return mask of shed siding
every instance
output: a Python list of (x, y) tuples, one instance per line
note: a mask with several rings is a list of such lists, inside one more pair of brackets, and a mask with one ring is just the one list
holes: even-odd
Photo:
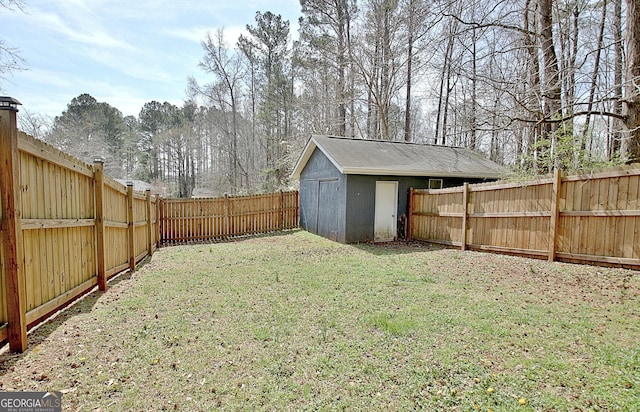
[[(375, 199), (376, 181), (398, 181), (398, 219), (408, 214), (408, 196), (410, 188), (419, 189), (424, 189), (428, 188), (430, 177), (382, 176), (356, 175), (347, 175), (345, 243), (350, 243), (372, 241), (374, 237), (375, 207)], [(471, 183), (478, 183), (484, 181), (480, 179), (443, 178), (443, 187), (453, 187), (462, 185), (465, 181)], [(399, 220), (398, 229), (402, 227)]]
[(428, 184), (429, 178), (390, 176), (381, 176), (347, 175), (347, 224), (345, 240), (346, 243), (352, 243), (362, 241), (370, 241), (374, 239), (375, 203), (375, 199), (376, 181), (398, 181), (398, 218), (407, 213), (408, 195), (410, 187), (419, 188), (427, 188)]
[(320, 150), (315, 149), (300, 176), (300, 224), (302, 228), (312, 233), (321, 235), (340, 242), (345, 242), (345, 177), (339, 171)]
[[(398, 181), (398, 218), (408, 213), (408, 193), (410, 188), (423, 189), (428, 188), (429, 177), (350, 175), (343, 175), (325, 155), (322, 151), (316, 148), (310, 157), (300, 175), (300, 227), (310, 232), (343, 243), (367, 242), (374, 240), (375, 199), (376, 181)], [(465, 182), (474, 183), (482, 182), (482, 179), (443, 178), (443, 187), (459, 186)]]

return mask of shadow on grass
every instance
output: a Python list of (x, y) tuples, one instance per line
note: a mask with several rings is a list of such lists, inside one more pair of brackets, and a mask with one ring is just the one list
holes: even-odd
[(445, 245), (435, 244), (418, 241), (409, 241), (397, 240), (399, 241), (374, 243), (375, 242), (352, 244), (351, 246), (372, 254), (378, 256), (399, 255), (420, 252), (437, 251), (452, 248)]
[[(350, 246), (378, 256), (407, 254), (414, 253), (418, 251), (435, 251), (452, 248), (445, 245), (429, 243), (430, 242), (397, 240), (390, 242), (368, 242), (348, 244), (344, 246)], [(225, 243), (240, 242), (248, 240), (266, 238), (275, 238), (292, 235), (306, 230), (299, 228), (286, 230), (236, 237), (199, 243), (200, 244)], [(313, 235), (316, 236), (323, 238), (318, 235)]]
[[(20, 359), (26, 354), (34, 350), (37, 346), (48, 338), (53, 332), (64, 324), (70, 319), (77, 315), (90, 313), (95, 305), (101, 297), (108, 293), (110, 289), (122, 282), (131, 279), (133, 271), (127, 270), (110, 278), (108, 282), (108, 290), (104, 292), (99, 291), (97, 286), (96, 286), (54, 313), (48, 316), (28, 331), (28, 348), (22, 353), (14, 353), (10, 352), (8, 343), (3, 344), (0, 348), (0, 375), (5, 373), (9, 369)], [(150, 262), (149, 256), (138, 263), (137, 269)]]
[[(451, 248), (445, 245), (435, 244), (419, 241), (410, 241), (398, 240), (390, 242), (368, 242), (348, 244), (344, 246), (350, 246), (378, 256), (407, 254), (414, 253), (418, 251), (436, 251)], [(266, 239), (271, 238), (275, 240), (280, 237), (284, 237), (305, 231), (304, 229), (298, 228), (289, 229), (271, 232), (212, 239), (208, 239), (200, 241), (177, 242), (162, 245), (162, 248), (181, 246), (189, 246), (228, 243), (240, 242), (257, 239)], [(323, 237), (315, 234), (313, 236)]]
[(303, 229), (297, 228), (269, 232), (232, 236), (209, 239), (185, 241), (179, 241), (161, 244), (161, 248), (165, 248), (177, 246), (203, 245), (212, 244), (229, 243), (240, 242), (255, 239), (278, 237), (286, 236), (303, 231)]

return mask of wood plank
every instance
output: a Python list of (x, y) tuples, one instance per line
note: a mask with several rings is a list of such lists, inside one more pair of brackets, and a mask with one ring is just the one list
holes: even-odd
[(89, 165), (83, 164), (79, 161), (75, 162), (60, 154), (64, 153), (51, 146), (46, 145), (44, 142), (36, 142), (36, 140), (25, 135), (22, 135), (18, 142), (18, 146), (19, 150), (58, 165), (65, 168), (88, 177), (93, 177), (93, 171)]
[(104, 224), (106, 228), (114, 228), (127, 229), (129, 226), (129, 224), (125, 222), (107, 221), (105, 221)]
[(20, 191), (20, 161), (16, 112), (12, 110), (0, 110), (0, 205), (2, 213), (1, 226), (3, 239), (2, 243), (4, 260), (4, 271), (6, 300), (8, 321), (8, 338), (11, 352), (23, 352), (28, 346), (27, 334), (26, 309), (27, 301), (25, 280), (24, 255), (24, 247), (20, 213), (22, 209)]
[(597, 180), (602, 179), (615, 178), (623, 176), (629, 176), (640, 175), (640, 168), (637, 168), (637, 164), (636, 168), (625, 170), (605, 171), (592, 173), (588, 175), (574, 175), (563, 178), (568, 181), (585, 180)]
[(88, 227), (95, 226), (95, 219), (78, 219), (72, 218), (70, 219), (23, 219), (23, 230), (47, 229), (56, 228), (67, 228)]
[[(640, 219), (633, 217), (628, 217), (626, 221), (625, 233), (627, 238), (623, 243), (623, 258), (640, 258), (640, 255), (634, 255), (634, 251), (636, 244), (636, 236), (638, 229), (638, 224), (640, 224)], [(625, 205), (625, 209), (637, 209), (638, 205), (638, 198), (640, 182), (640, 176), (630, 176), (628, 184), (628, 189), (627, 204)]]
[(43, 245), (44, 235), (44, 230), (39, 230), (38, 232), (34, 233), (31, 251), (33, 258), (33, 271), (31, 275), (33, 279), (34, 307), (38, 306), (43, 303), (42, 294), (43, 283), (42, 274), (47, 271), (43, 269), (42, 264), (44, 249)]
[[(62, 230), (54, 227), (53, 232), (55, 236), (54, 245), (54, 291), (54, 297), (60, 296), (63, 292), (62, 279), (61, 275), (64, 270), (64, 253), (62, 249), (62, 241), (63, 237)], [(54, 172), (53, 176), (54, 180), (54, 189), (51, 194), (53, 198), (53, 212), (55, 218), (62, 218), (61, 173), (61, 168), (56, 164), (54, 167)]]
[[(612, 252), (610, 256), (623, 257), (624, 253), (624, 245), (627, 241), (627, 237), (625, 233), (627, 226), (626, 217), (617, 217), (615, 220), (615, 225), (612, 246), (611, 248)], [(618, 179), (618, 190), (615, 202), (612, 206), (617, 210), (625, 209), (627, 204), (627, 198), (629, 190), (629, 177), (622, 177)]]
[[(464, 216), (463, 213), (453, 212), (415, 212), (414, 215), (417, 216), (427, 216), (444, 217), (448, 217), (461, 218)], [(254, 212), (257, 213), (263, 214), (260, 212)]]
[(517, 248), (507, 247), (491, 246), (487, 245), (469, 244), (467, 248), (471, 250), (486, 251), (490, 251), (502, 253), (516, 254), (519, 255), (533, 256), (541, 258), (546, 258), (548, 255), (548, 251), (544, 250), (537, 250)]
[(93, 278), (61, 294), (55, 298), (40, 306), (26, 313), (27, 322), (30, 324), (46, 315), (55, 311), (67, 303), (68, 303), (84, 293), (92, 289), (97, 283), (97, 278)]
[(33, 267), (34, 263), (34, 256), (38, 256), (33, 254), (32, 235), (28, 232), (23, 232), (23, 243), (21, 246), (23, 249), (24, 263), (25, 285), (26, 309), (27, 311), (36, 306), (35, 294), (35, 290), (37, 286), (34, 280), (36, 273)]
[[(584, 232), (583, 241), (585, 245), (585, 254), (592, 255), (595, 249), (595, 244), (592, 240), (598, 236), (595, 218), (589, 217), (584, 223), (583, 227), (587, 230)], [(597, 202), (598, 194), (594, 186), (594, 181), (583, 181), (583, 203), (582, 211), (595, 211)]]
[(127, 194), (127, 186), (123, 185), (120, 183), (105, 175), (104, 178), (104, 182), (105, 186), (117, 193), (119, 193), (122, 195), (126, 196)]
[(94, 178), (95, 214), (96, 240), (97, 280), (100, 291), (106, 291), (108, 287), (107, 283), (106, 264), (105, 232), (106, 228), (104, 203), (105, 199), (104, 170), (104, 163), (100, 160), (94, 161)]
[[(84, 260), (82, 254), (82, 237), (81, 228), (69, 228), (68, 231), (70, 236), (68, 237), (69, 247), (72, 253), (72, 259), (70, 268), (71, 272), (69, 275), (69, 283), (74, 287), (83, 282), (83, 268)], [(93, 191), (89, 192), (82, 192), (83, 188), (80, 179), (81, 175), (69, 172), (68, 177), (69, 202), (69, 218), (83, 218), (82, 201), (81, 203), (80, 196), (81, 193), (86, 197), (93, 198), (94, 194)]]
[(536, 249), (540, 247), (537, 243), (537, 234), (538, 228), (537, 226), (540, 219), (535, 217), (530, 219), (529, 229), (528, 236), (528, 245), (527, 249)]
[(460, 238), (461, 248), (463, 251), (466, 249), (467, 237), (468, 212), (469, 192), (469, 184), (466, 182), (464, 182), (462, 196), (462, 204), (463, 210), (462, 217)]
[[(607, 229), (607, 224), (609, 223), (609, 219), (605, 218), (598, 218), (594, 220), (596, 228), (596, 236), (591, 239), (591, 242), (595, 243), (594, 255), (604, 256), (605, 245), (609, 242), (608, 238), (610, 233)], [(609, 198), (608, 181), (600, 178), (597, 182), (598, 186), (598, 201), (595, 209), (601, 211), (606, 210)]]
[[(497, 235), (495, 240), (491, 245), (497, 246), (501, 246), (505, 245), (510, 232), (513, 233), (512, 219), (505, 218), (503, 219), (496, 219), (498, 229), (496, 232)], [(494, 202), (494, 212), (503, 212), (508, 211), (509, 205), (513, 191), (513, 189), (504, 189), (497, 192), (497, 196)]]
[(562, 172), (557, 168), (554, 173), (551, 203), (551, 215), (549, 229), (549, 238), (548, 261), (554, 261), (556, 256), (559, 215), (559, 202), (562, 179)]
[(121, 272), (128, 270), (129, 270), (129, 263), (127, 262), (114, 267), (107, 270), (106, 273), (108, 278), (110, 278)]
[(145, 249), (143, 252), (138, 254), (135, 258), (136, 262), (137, 263), (141, 261), (148, 256), (147, 252)]
[(129, 266), (130, 270), (134, 271), (136, 266), (135, 255), (135, 238), (134, 215), (134, 205), (133, 188), (133, 184), (129, 184), (127, 187), (127, 205), (128, 215), (127, 219), (128, 225), (128, 256)]
[[(498, 191), (504, 189), (517, 188), (529, 186), (546, 185), (552, 182), (554, 180), (551, 178), (543, 178), (535, 180), (528, 182), (514, 182), (506, 183), (502, 182), (498, 183), (483, 183), (479, 184), (471, 185), (472, 190), (475, 192), (491, 192)], [(456, 189), (438, 189), (438, 191), (442, 191), (453, 190), (459, 191), (462, 189), (458, 188)]]
[[(525, 239), (525, 234), (528, 234), (530, 227), (530, 222), (532, 218), (528, 218), (524, 219), (514, 219), (515, 221), (516, 241), (510, 246), (526, 249), (529, 243)], [(517, 200), (516, 204), (519, 211), (526, 213), (528, 210), (526, 200), (533, 188), (525, 187), (526, 188), (513, 189), (516, 193)], [(510, 245), (510, 241), (508, 238), (504, 245)]]
[(153, 230), (152, 207), (152, 202), (151, 191), (147, 189), (146, 193), (146, 211), (147, 223), (146, 221), (147, 229), (147, 254), (152, 257), (153, 251)]
[[(469, 213), (467, 217), (478, 218), (522, 218), (545, 217), (551, 217), (551, 211), (524, 211), (522, 212), (489, 212)], [(415, 212), (414, 215), (419, 216), (429, 216), (452, 217), (459, 218), (463, 217), (463, 213), (443, 213)]]
[(587, 262), (598, 263), (603, 263), (623, 265), (640, 266), (640, 259), (634, 258), (611, 257), (605, 256), (592, 255), (578, 254), (562, 253), (558, 253), (558, 258), (574, 260), (579, 260)]

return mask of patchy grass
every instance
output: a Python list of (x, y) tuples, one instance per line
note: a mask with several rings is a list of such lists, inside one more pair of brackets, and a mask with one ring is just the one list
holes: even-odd
[(632, 271), (573, 265), (446, 249), (422, 244), (340, 245), (302, 231), (222, 244), (176, 247), (159, 250), (151, 261), (131, 276), (116, 280), (105, 294), (93, 294), (30, 335), (30, 349), (23, 355), (1, 354), (0, 390), (62, 390), (65, 410), (231, 410), (242, 409), (399, 410), (416, 409), (469, 411), (640, 410), (640, 273)]

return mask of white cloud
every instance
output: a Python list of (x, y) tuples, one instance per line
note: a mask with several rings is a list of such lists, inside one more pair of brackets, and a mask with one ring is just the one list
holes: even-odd
[[(219, 28), (215, 28), (200, 26), (196, 27), (186, 28), (170, 29), (166, 31), (166, 34), (172, 37), (200, 44), (204, 40), (209, 32), (211, 36), (215, 36)], [(229, 48), (234, 48), (241, 34), (248, 35), (248, 33), (245, 26), (234, 26), (230, 27), (221, 27), (224, 31), (224, 38)]]
[(21, 82), (28, 84), (36, 83), (41, 87), (44, 86), (50, 88), (65, 88), (72, 87), (75, 82), (66, 74), (49, 70), (41, 69), (28, 69), (22, 72), (17, 78), (19, 77)]
[(33, 7), (28, 10), (27, 18), (30, 24), (34, 24), (47, 31), (52, 31), (66, 37), (69, 40), (86, 44), (98, 47), (105, 47), (132, 50), (134, 48), (126, 42), (111, 35), (101, 28), (101, 24), (89, 12), (79, 13), (82, 8), (74, 9), (74, 14), (68, 14), (62, 15), (57, 13), (49, 12)]
[(225, 27), (225, 38), (229, 47), (234, 48), (240, 34), (246, 34), (246, 24), (255, 25), (255, 11), (271, 11), (291, 21), (291, 34), (295, 37), (296, 19), (300, 9), (299, 0), (245, 0), (232, 2), (187, 0), (28, 0), (24, 12), (0, 14), (0, 24), (6, 32), (13, 34), (11, 45), (20, 49), (29, 70), (11, 73), (5, 88), (8, 94), (22, 101), (26, 109), (54, 116), (60, 114), (72, 99), (82, 93), (87, 93), (118, 108), (126, 115), (137, 115), (143, 104), (152, 100), (167, 101), (180, 106), (184, 97), (187, 76), (191, 75), (206, 83), (208, 76), (197, 67), (204, 54), (199, 44), (205, 39), (207, 31), (215, 34), (217, 28)]
[(168, 36), (187, 41), (200, 44), (205, 38), (207, 33), (213, 31), (210, 27), (198, 26), (197, 27), (168, 29), (165, 32)]
[[(131, 54), (127, 53), (115, 53), (97, 49), (86, 49), (82, 51), (87, 57), (98, 63), (103, 67), (115, 72), (128, 76), (147, 81), (170, 82), (175, 80), (175, 76), (169, 71), (170, 65), (163, 67), (161, 64), (162, 55), (153, 55), (145, 52)], [(111, 74), (115, 77), (115, 73)]]

